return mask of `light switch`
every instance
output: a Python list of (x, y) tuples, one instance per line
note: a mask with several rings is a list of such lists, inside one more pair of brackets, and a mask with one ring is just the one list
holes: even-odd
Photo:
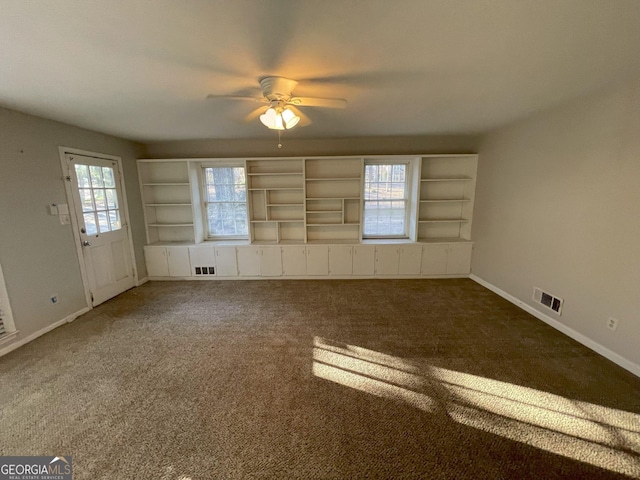
[(63, 215), (68, 215), (69, 213), (69, 211), (68, 204), (58, 204), (57, 206), (58, 210), (58, 214)]

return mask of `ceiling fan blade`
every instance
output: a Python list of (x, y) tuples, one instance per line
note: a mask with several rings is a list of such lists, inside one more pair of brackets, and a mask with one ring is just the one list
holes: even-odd
[(243, 118), (243, 122), (248, 123), (254, 120), (259, 117), (259, 116), (265, 112), (265, 108), (266, 107), (262, 106), (255, 109)]
[(294, 113), (300, 117), (299, 125), (303, 127), (308, 125), (312, 123), (312, 120), (304, 113), (299, 109), (292, 105), (291, 105), (287, 108), (291, 109)]
[(347, 102), (345, 99), (335, 98), (327, 98), (305, 97), (292, 97), (288, 103), (295, 106), (306, 107), (317, 107), (330, 108), (343, 109), (347, 107)]
[(205, 98), (210, 99), (220, 99), (243, 100), (247, 100), (262, 103), (267, 103), (267, 100), (263, 97), (258, 97), (242, 95), (220, 95), (210, 94)]

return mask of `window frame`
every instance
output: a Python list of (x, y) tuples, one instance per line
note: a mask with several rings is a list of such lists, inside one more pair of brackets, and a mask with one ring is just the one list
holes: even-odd
[[(222, 162), (201, 162), (199, 165), (200, 189), (204, 237), (205, 241), (236, 240), (248, 240), (250, 237), (248, 187), (246, 166), (244, 161), (226, 161)], [(221, 203), (219, 202), (209, 202), (207, 193), (206, 168), (242, 168), (244, 174), (245, 202), (233, 202), (236, 203), (245, 203), (246, 222), (247, 230), (246, 234), (240, 235), (216, 235), (211, 233), (208, 216), (208, 205), (211, 203)]]
[[(362, 215), (361, 219), (362, 225), (362, 240), (369, 240), (398, 239), (409, 239), (411, 235), (411, 218), (414, 213), (413, 186), (414, 164), (414, 160), (410, 158), (392, 158), (370, 159), (365, 158), (363, 166), (362, 195)], [(405, 192), (404, 199), (405, 203), (404, 222), (404, 233), (399, 235), (387, 234), (379, 234), (373, 235), (365, 233), (365, 208), (367, 201), (365, 193), (366, 183), (366, 170), (369, 165), (405, 165)]]

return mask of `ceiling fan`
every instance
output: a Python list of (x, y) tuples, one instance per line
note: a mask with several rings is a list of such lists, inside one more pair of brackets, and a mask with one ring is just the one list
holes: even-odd
[(293, 95), (293, 90), (298, 86), (298, 81), (282, 77), (272, 76), (267, 76), (259, 79), (262, 96), (240, 95), (207, 95), (208, 99), (224, 99), (247, 100), (258, 102), (268, 105), (267, 109), (263, 106), (259, 107), (248, 115), (244, 120), (251, 120), (260, 114), (260, 121), (270, 129), (277, 130), (292, 129), (302, 120), (302, 126), (311, 123), (310, 119), (296, 107), (312, 107), (346, 109), (347, 103), (346, 99), (334, 98), (300, 97)]

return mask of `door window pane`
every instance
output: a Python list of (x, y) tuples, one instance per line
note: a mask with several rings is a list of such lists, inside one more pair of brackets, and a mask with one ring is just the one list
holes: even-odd
[(95, 210), (93, 199), (92, 190), (88, 189), (81, 188), (79, 191), (82, 207), (83, 212), (86, 212)]
[(97, 166), (89, 166), (90, 173), (91, 179), (91, 186), (95, 188), (96, 187), (103, 187), (102, 171), (101, 167)]
[(107, 187), (115, 188), (115, 182), (113, 170), (111, 167), (102, 167), (102, 171), (104, 183), (104, 186)]
[(122, 229), (115, 179), (115, 170), (111, 167), (104, 167), (93, 165), (74, 164), (81, 207), (83, 212), (84, 226), (87, 236)]
[(105, 196), (105, 191), (102, 189), (95, 189), (94, 191), (95, 209), (98, 210), (102, 210), (106, 209)]
[(103, 212), (97, 212), (98, 221), (99, 225), (100, 233), (102, 233), (110, 231), (109, 223), (107, 215), (107, 212), (101, 211)]
[(108, 212), (111, 230), (119, 230), (121, 227), (119, 211), (117, 210), (113, 210)]
[(75, 167), (78, 184), (79, 187), (82, 188), (90, 187), (91, 185), (90, 181), (89, 176), (88, 166), (84, 165), (77, 165), (76, 163)]
[(111, 210), (113, 209), (117, 209), (118, 207), (117, 198), (117, 194), (115, 189), (106, 189), (106, 200), (107, 208)]
[(94, 235), (98, 233), (96, 224), (95, 215), (93, 212), (91, 213), (85, 213), (83, 214), (86, 232), (87, 235)]

